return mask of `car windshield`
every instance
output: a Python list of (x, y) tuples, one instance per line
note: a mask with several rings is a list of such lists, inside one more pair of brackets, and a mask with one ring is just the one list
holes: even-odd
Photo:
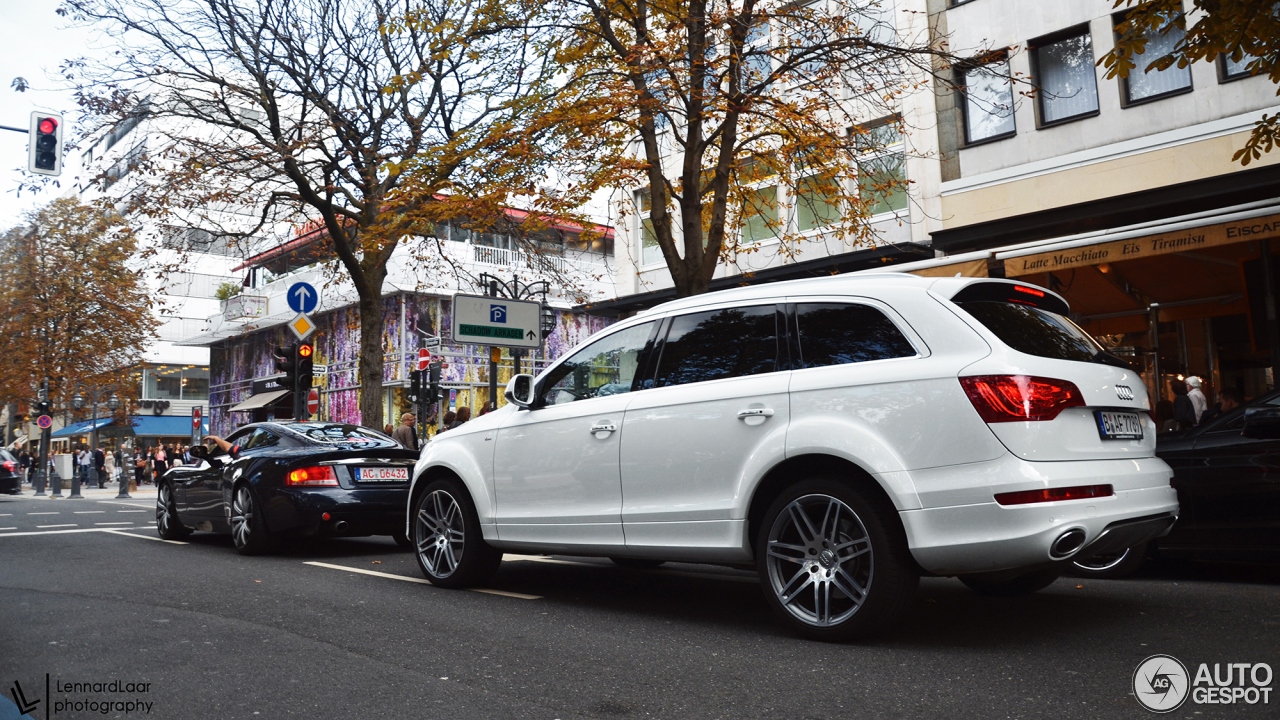
[(398, 443), (385, 435), (372, 429), (352, 424), (326, 424), (322, 425), (294, 425), (289, 428), (315, 443), (372, 447), (399, 447)]

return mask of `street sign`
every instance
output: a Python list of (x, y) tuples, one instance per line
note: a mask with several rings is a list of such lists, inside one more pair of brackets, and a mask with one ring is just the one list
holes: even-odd
[(314, 388), (309, 391), (307, 398), (307, 411), (310, 415), (314, 415), (318, 412), (319, 406), (319, 392)]
[(190, 444), (193, 446), (199, 444), (202, 438), (202, 427), (203, 423), (202, 416), (202, 410), (201, 406), (194, 406), (192, 409), (192, 415), (191, 440)]
[(304, 341), (315, 329), (314, 323), (308, 315), (304, 313), (300, 313), (287, 325), (291, 331), (299, 341)]
[(417, 369), (419, 371), (426, 370), (431, 361), (431, 354), (429, 350), (424, 348), (418, 350)]
[(541, 344), (539, 329), (541, 307), (539, 303), (484, 296), (455, 295), (452, 316), (452, 340), (457, 343), (523, 348), (538, 348)]
[(289, 286), (286, 295), (289, 307), (296, 312), (306, 314), (313, 312), (317, 307), (319, 300), (319, 293), (313, 286), (305, 282), (296, 282)]
[(423, 346), (428, 349), (435, 349), (442, 346), (442, 338), (439, 336), (428, 336), (423, 339)]
[(37, 425), (43, 429), (47, 429), (51, 427), (52, 423), (52, 418), (47, 415), (41, 415), (37, 420)]

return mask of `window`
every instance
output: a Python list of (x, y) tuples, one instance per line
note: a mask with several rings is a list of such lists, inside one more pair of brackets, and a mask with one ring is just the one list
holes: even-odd
[(161, 365), (144, 369), (143, 375), (143, 390), (142, 399), (153, 400), (161, 399), (176, 400), (182, 399), (191, 400), (207, 400), (209, 396), (209, 372), (207, 367), (191, 367)]
[(595, 341), (575, 353), (555, 368), (543, 382), (542, 401), (544, 405), (566, 404), (574, 401), (631, 392), (641, 355), (655, 324), (651, 322), (621, 330)]
[(803, 178), (796, 184), (796, 220), (798, 231), (803, 232), (833, 225), (840, 220), (839, 190), (838, 179), (832, 172), (824, 172)]
[(971, 144), (1008, 137), (1015, 133), (1014, 105), (1012, 85), (1010, 81), (1007, 58), (1000, 55), (998, 59), (971, 66), (962, 71), (961, 83), (963, 87), (966, 143)]
[(641, 265), (661, 264), (664, 260), (662, 251), (657, 239), (655, 229), (651, 219), (652, 199), (650, 190), (646, 189), (635, 192), (635, 206), (637, 210), (637, 234), (640, 240), (640, 251)]
[(778, 328), (776, 307), (771, 305), (710, 311), (673, 318), (664, 344), (655, 383), (659, 387), (773, 372), (778, 369)]
[(1103, 350), (1090, 336), (1065, 317), (1044, 309), (1010, 302), (990, 301), (960, 301), (959, 305), (1007, 345), (1016, 351), (1041, 357), (1086, 362), (1094, 361)]
[(916, 356), (916, 350), (891, 321), (880, 310), (866, 305), (835, 303), (798, 304), (796, 311), (796, 319), (801, 356), (799, 367), (808, 368)]
[(209, 396), (209, 368), (190, 368), (184, 370), (182, 376), (182, 398), (188, 400), (207, 400)]
[(896, 124), (896, 118), (876, 124), (869, 133), (870, 145), (857, 161), (859, 196), (872, 200), (867, 209), (870, 215), (897, 211), (906, 208), (908, 200), (906, 189), (905, 162), (905, 144)]
[(242, 451), (249, 451), (267, 448), (277, 445), (280, 441), (279, 437), (261, 428), (254, 430), (253, 434), (241, 448)]
[[(768, 80), (772, 72), (772, 58), (770, 52), (770, 25), (768, 20), (762, 20), (753, 25), (748, 30), (744, 40), (742, 66), (742, 86), (749, 88)], [(765, 83), (763, 89), (767, 90), (771, 83)]]
[(1220, 55), (1220, 77), (1222, 82), (1231, 81), (1252, 76), (1248, 66), (1258, 58), (1248, 53), (1244, 53), (1239, 61), (1234, 61), (1227, 55)]
[(1036, 83), (1039, 90), (1040, 124), (1044, 126), (1075, 118), (1096, 114), (1099, 110), (1098, 96), (1091, 40), (1088, 30), (1084, 29), (1057, 39), (1033, 43)]
[(776, 238), (778, 234), (779, 220), (777, 197), (777, 176), (773, 168), (763, 161), (755, 158), (750, 158), (741, 162), (738, 169), (738, 181), (743, 185), (741, 214), (742, 228), (742, 243), (749, 244)]
[(1182, 93), (1192, 89), (1191, 67), (1179, 68), (1176, 63), (1163, 70), (1145, 70), (1151, 62), (1172, 52), (1185, 36), (1185, 32), (1174, 25), (1170, 25), (1162, 30), (1146, 33), (1147, 42), (1142, 54), (1132, 58), (1136, 66), (1122, 82), (1125, 96), (1125, 104), (1129, 105)]

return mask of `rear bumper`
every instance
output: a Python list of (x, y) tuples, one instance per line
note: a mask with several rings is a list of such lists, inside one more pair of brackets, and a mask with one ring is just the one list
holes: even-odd
[[(977, 573), (1038, 566), (1064, 558), (1049, 555), (1054, 541), (1072, 528), (1084, 531), (1083, 549), (1074, 554), (1105, 552), (1106, 546), (1148, 533), (1146, 540), (1165, 531), (1179, 512), (1176, 491), (1168, 484), (1173, 471), (1159, 458), (1066, 462), (1028, 462), (1010, 456), (994, 461), (955, 469), (957, 485), (963, 485), (966, 478), (984, 477), (985, 487), (968, 487), (965, 493), (972, 498), (985, 497), (987, 501), (900, 511), (912, 554), (921, 568), (938, 575)], [(1001, 506), (994, 501), (994, 493), (1014, 490), (1100, 484), (1113, 484), (1115, 495), (1105, 498), (1009, 506)], [(1136, 518), (1152, 522), (1128, 528)], [(934, 477), (929, 481), (937, 485), (940, 478)]]
[(324, 536), (392, 535), (402, 530), (404, 519), (404, 508), (407, 504), (408, 487), (396, 488), (269, 489), (261, 492), (266, 525), (272, 533), (300, 536), (318, 535)]

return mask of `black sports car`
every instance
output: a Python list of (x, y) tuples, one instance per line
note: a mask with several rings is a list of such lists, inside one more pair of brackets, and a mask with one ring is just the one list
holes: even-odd
[(1152, 547), (1164, 556), (1231, 561), (1280, 562), (1280, 392), (1273, 392), (1187, 431), (1158, 436), (1157, 454), (1174, 469), (1173, 485), (1177, 490), (1181, 514), (1169, 534), (1147, 544), (1109, 555), (1075, 561), (1074, 574), (1098, 577), (1120, 577), (1136, 570)]
[(409, 482), (418, 454), (379, 432), (361, 426), (336, 423), (302, 422), (298, 423), (259, 423), (242, 427), (226, 439), (226, 449), (191, 448), (197, 463), (173, 468), (161, 477), (157, 495), (157, 529), (163, 539), (181, 539), (195, 530), (231, 533), (236, 549), (243, 554), (257, 554), (270, 549), (275, 539), (284, 536), (348, 536), (391, 535), (405, 547), (403, 511), (408, 499)]

